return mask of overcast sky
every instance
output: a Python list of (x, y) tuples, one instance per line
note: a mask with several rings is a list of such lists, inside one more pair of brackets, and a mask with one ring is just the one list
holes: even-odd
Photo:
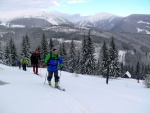
[(64, 13), (73, 14), (78, 13), (82, 15), (83, 16), (92, 15), (101, 12), (106, 12), (114, 14), (120, 16), (127, 16), (131, 14), (150, 14), (150, 0), (0, 0), (0, 18), (12, 15), (16, 15), (21, 13), (25, 11), (30, 13), (34, 10), (39, 10), (54, 11), (59, 11)]

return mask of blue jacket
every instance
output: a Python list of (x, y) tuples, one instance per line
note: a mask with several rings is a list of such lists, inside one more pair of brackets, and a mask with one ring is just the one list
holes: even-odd
[(63, 65), (63, 61), (60, 55), (55, 55), (52, 53), (51, 53), (47, 55), (44, 61), (45, 63), (45, 65), (46, 63), (48, 67), (48, 71), (54, 71), (58, 70), (58, 64)]

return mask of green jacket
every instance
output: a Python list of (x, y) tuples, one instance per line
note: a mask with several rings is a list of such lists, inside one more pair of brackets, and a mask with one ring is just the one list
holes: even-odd
[(44, 63), (49, 67), (47, 67), (49, 71), (54, 71), (58, 70), (58, 67), (57, 67), (59, 63), (60, 68), (61, 67), (63, 66), (63, 60), (60, 55), (56, 54), (58, 55), (56, 55), (52, 53), (51, 53), (47, 55), (44, 61)]
[[(50, 58), (54, 60), (59, 60), (57, 59), (61, 56), (58, 54), (56, 55), (52, 53), (49, 53), (44, 60), (44, 63), (47, 64)], [(50, 56), (51, 55), (53, 56)]]
[(27, 65), (28, 64), (28, 60), (26, 59), (21, 59), (21, 64), (23, 65)]

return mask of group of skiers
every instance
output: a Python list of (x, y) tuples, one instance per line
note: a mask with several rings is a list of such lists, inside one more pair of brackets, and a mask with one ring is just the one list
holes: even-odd
[[(46, 57), (44, 60), (44, 64), (41, 64), (47, 66), (48, 75), (47, 79), (50, 86), (51, 86), (51, 80), (53, 76), (54, 73), (55, 81), (55, 86), (56, 88), (59, 87), (58, 84), (60, 76), (59, 78), (58, 73), (58, 64), (61, 70), (63, 67), (63, 60), (62, 58), (58, 53), (57, 49), (53, 49)], [(33, 53), (30, 58), (32, 66), (33, 66), (33, 72), (38, 75), (38, 67), (41, 60), (39, 51), (38, 50), (37, 48)], [(20, 61), (17, 62), (19, 66), (19, 70), (21, 67), (22, 64), (22, 68), (25, 72), (26, 71), (26, 67), (28, 64), (28, 59), (24, 56), (23, 56)]]

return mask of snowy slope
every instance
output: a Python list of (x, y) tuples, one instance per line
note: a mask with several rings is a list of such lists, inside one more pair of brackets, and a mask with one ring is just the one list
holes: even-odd
[(104, 29), (104, 30), (108, 30), (114, 27), (118, 22), (118, 20), (119, 22), (122, 18), (115, 15), (103, 12), (101, 13), (96, 14), (92, 16), (91, 16), (88, 18), (79, 22), (78, 25), (80, 27), (86, 27), (84, 26), (91, 27), (96, 27)]
[[(17, 25), (26, 25), (26, 23), (30, 23), (31, 18), (32, 19), (36, 19), (30, 24), (34, 23), (34, 21), (38, 21), (36, 20), (42, 19), (48, 22), (50, 23), (48, 24), (57, 25), (72, 25), (72, 23), (66, 19), (61, 17), (58, 17), (49, 12), (41, 10), (34, 10), (30, 12), (24, 11), (19, 15), (17, 15), (13, 18), (9, 18), (8, 24), (11, 24), (8, 26)], [(39, 21), (41, 22), (43, 20)], [(39, 22), (35, 23), (38, 24), (38, 23)], [(19, 21), (22, 20), (21, 22)], [(16, 24), (17, 23), (19, 24)]]
[(110, 80), (108, 85), (105, 84), (105, 80), (104, 78), (88, 76), (80, 75), (76, 77), (69, 73), (65, 72), (61, 73), (60, 85), (66, 89), (66, 92), (60, 91), (56, 89), (49, 87), (47, 83), (44, 86), (44, 82), (46, 73), (46, 69), (39, 69), (40, 77), (32, 73), (32, 69), (29, 67), (27, 72), (22, 71), (15, 67), (11, 67), (5, 66), (0, 64), (0, 80), (9, 83), (4, 85), (0, 85), (0, 113), (150, 113), (150, 90), (143, 87), (141, 80), (139, 85), (136, 80), (130, 79), (124, 79)]

